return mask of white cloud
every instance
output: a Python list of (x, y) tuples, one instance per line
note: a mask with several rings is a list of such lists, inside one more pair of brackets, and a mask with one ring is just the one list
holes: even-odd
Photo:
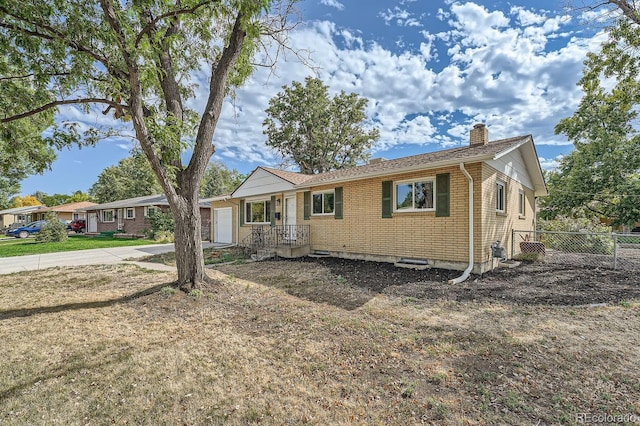
[(559, 167), (560, 163), (560, 162), (563, 157), (562, 155), (557, 156), (557, 157), (549, 159), (550, 158), (539, 157), (540, 164), (543, 170), (555, 170)]
[[(580, 78), (586, 51), (596, 49), (601, 38), (566, 38), (572, 31), (566, 17), (557, 17), (540, 11), (512, 8), (508, 15), (471, 3), (447, 2), (451, 5), (437, 12), (448, 26), (436, 33), (415, 29), (415, 35), (424, 37), (413, 49), (393, 52), (378, 42), (369, 39), (357, 28), (341, 28), (329, 21), (312, 22), (295, 30), (290, 39), (295, 49), (309, 49), (315, 68), (309, 68), (291, 57), (279, 63), (276, 72), (261, 67), (236, 94), (235, 103), (225, 102), (214, 136), (217, 157), (259, 164), (273, 164), (277, 157), (265, 144), (262, 126), (269, 100), (293, 81), (302, 81), (308, 75), (319, 76), (334, 94), (340, 91), (355, 92), (369, 100), (367, 112), (370, 121), (380, 129), (381, 137), (374, 151), (381, 152), (403, 144), (448, 146), (466, 143), (469, 129), (476, 122), (488, 123), (492, 139), (532, 133), (538, 145), (570, 145), (565, 137), (553, 134), (553, 128), (560, 118), (571, 115), (582, 95), (575, 82)], [(396, 6), (380, 15), (388, 23), (407, 25), (414, 15)], [(194, 80), (205, 93), (208, 86), (208, 67), (194, 75)], [(198, 96), (188, 105), (199, 111), (203, 108), (207, 96)], [(65, 109), (65, 114), (72, 119), (82, 113), (76, 109)], [(95, 114), (94, 122), (107, 123), (110, 118)], [(337, 2), (325, 0), (324, 4), (336, 6)]]
[[(439, 13), (448, 16), (449, 29), (434, 35), (422, 30), (425, 40), (416, 51), (393, 52), (377, 43), (353, 35), (354, 31), (341, 29), (331, 22), (317, 22), (298, 31), (290, 37), (298, 48), (313, 46), (312, 58), (319, 68), (317, 75), (329, 86), (332, 93), (340, 91), (355, 92), (369, 100), (368, 115), (382, 133), (375, 151), (383, 151), (402, 144), (422, 145), (436, 143), (444, 147), (466, 142), (469, 129), (476, 122), (488, 123), (492, 139), (534, 133), (537, 145), (569, 145), (566, 139), (553, 133), (553, 129), (559, 118), (571, 115), (582, 95), (576, 83), (580, 76), (586, 51), (598, 45), (595, 40), (576, 38), (555, 44), (555, 50), (549, 48), (549, 38), (566, 31), (567, 19), (537, 12), (520, 10), (508, 16), (500, 11), (492, 11), (473, 3), (452, 3), (450, 10)], [(216, 134), (216, 144), (223, 155), (247, 161), (269, 162), (274, 160), (274, 153), (264, 148), (265, 139), (261, 126), (268, 100), (286, 85), (312, 74), (311, 70), (295, 62), (287, 62), (279, 65), (278, 76), (267, 78), (266, 70), (258, 70), (247, 86), (238, 92), (237, 103), (243, 110), (232, 121), (230, 108), (226, 106)], [(406, 21), (411, 17), (409, 12), (397, 8), (384, 12), (385, 22)], [(431, 62), (437, 57), (447, 65), (434, 69)], [(342, 46), (335, 43), (341, 38), (345, 41)], [(522, 29), (520, 21), (526, 21), (527, 26)]]
[(394, 21), (398, 27), (418, 27), (422, 26), (421, 22), (416, 18), (414, 17), (412, 13), (405, 9), (402, 9), (396, 6), (392, 9), (388, 9), (379, 13), (379, 15), (384, 21), (386, 25), (390, 25)]
[(344, 10), (344, 4), (336, 0), (321, 0), (321, 4), (322, 4), (326, 6), (333, 7), (339, 10)]

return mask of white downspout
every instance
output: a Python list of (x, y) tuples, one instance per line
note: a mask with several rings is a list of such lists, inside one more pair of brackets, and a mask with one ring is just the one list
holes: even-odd
[(464, 271), (462, 275), (454, 279), (448, 281), (449, 284), (458, 284), (464, 281), (469, 277), (474, 265), (474, 205), (473, 201), (474, 197), (473, 186), (473, 178), (464, 167), (464, 163), (460, 163), (460, 169), (466, 177), (469, 183), (469, 198), (468, 202), (469, 210), (469, 216), (468, 220), (469, 224), (469, 246), (468, 250), (469, 254), (469, 262), (468, 266)]

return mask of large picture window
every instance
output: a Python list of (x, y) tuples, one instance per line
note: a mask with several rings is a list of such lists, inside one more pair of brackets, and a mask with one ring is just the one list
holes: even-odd
[(432, 210), (435, 208), (434, 183), (434, 179), (422, 179), (417, 181), (401, 182), (395, 184), (395, 211), (426, 210)]
[(312, 194), (313, 200), (313, 208), (312, 212), (314, 215), (329, 214), (333, 214), (335, 207), (335, 195), (333, 190), (331, 191), (321, 192)]
[(270, 222), (270, 212), (271, 204), (270, 200), (265, 200), (261, 201), (245, 202), (245, 223), (266, 223)]

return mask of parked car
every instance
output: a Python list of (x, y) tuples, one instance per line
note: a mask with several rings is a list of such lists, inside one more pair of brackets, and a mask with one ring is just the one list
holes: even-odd
[(31, 222), (29, 224), (12, 229), (7, 230), (6, 233), (7, 236), (12, 236), (18, 238), (26, 238), (33, 234), (40, 232), (42, 227), (48, 222), (45, 220), (41, 220), (39, 221)]
[(86, 228), (86, 220), (84, 219), (76, 219), (72, 221), (67, 225), (67, 230), (69, 231), (73, 231), (77, 233), (81, 233), (85, 232)]

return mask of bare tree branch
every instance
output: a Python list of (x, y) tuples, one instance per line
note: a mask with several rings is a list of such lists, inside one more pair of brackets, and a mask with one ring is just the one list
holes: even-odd
[[(36, 76), (35, 72), (23, 75), (15, 76), (0, 77), (0, 81), (7, 81), (18, 80), (27, 79)], [(45, 74), (50, 77), (67, 76), (71, 74), (68, 72), (61, 72), (59, 73), (53, 73)]]
[(63, 100), (54, 101), (41, 106), (19, 114), (0, 119), (0, 123), (7, 123), (32, 116), (61, 105), (82, 104), (91, 104), (98, 103), (110, 105), (112, 107), (122, 109), (127, 107), (127, 106), (111, 100), (103, 98), (79, 98), (81, 99)]

